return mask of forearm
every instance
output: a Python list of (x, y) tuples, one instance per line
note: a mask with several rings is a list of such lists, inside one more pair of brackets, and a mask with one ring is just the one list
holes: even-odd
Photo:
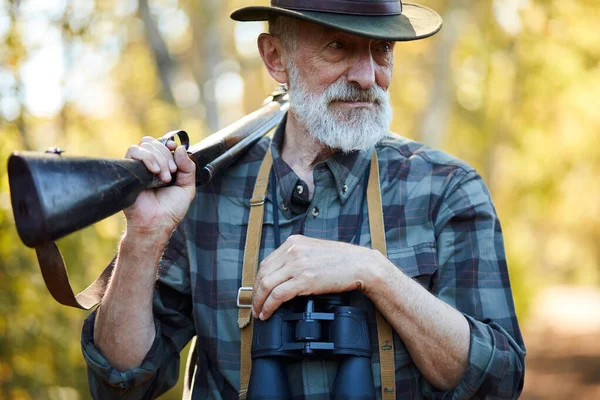
[(168, 240), (168, 235), (156, 235), (151, 238), (143, 237), (128, 231), (121, 241), (118, 255), (113, 275), (97, 314), (94, 332), (94, 342), (107, 360), (117, 369), (124, 370), (137, 367), (141, 364), (151, 347), (155, 337), (155, 330), (152, 307), (153, 293), (156, 281), (158, 264), (164, 248)]
[(448, 390), (455, 387), (460, 381), (468, 365), (470, 336), (469, 324), (460, 312), (435, 297), (419, 284), (404, 274), (386, 259), (378, 257), (377, 272), (371, 275), (375, 278), (366, 287), (365, 293), (371, 300), (401, 338), (420, 372), (432, 385), (441, 390)]

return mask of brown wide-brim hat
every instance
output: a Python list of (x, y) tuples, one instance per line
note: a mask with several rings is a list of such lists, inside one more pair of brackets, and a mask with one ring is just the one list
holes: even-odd
[(435, 11), (420, 5), (409, 3), (405, 3), (399, 0), (271, 0), (271, 6), (252, 6), (240, 8), (231, 14), (231, 18), (238, 21), (266, 21), (269, 17), (279, 15), (292, 17), (353, 34), (379, 40), (400, 41), (407, 41), (420, 39), (428, 37), (439, 31), (442, 25), (442, 19)]

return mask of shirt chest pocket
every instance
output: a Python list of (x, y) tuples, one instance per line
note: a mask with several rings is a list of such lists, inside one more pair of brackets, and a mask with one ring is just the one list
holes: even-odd
[(398, 268), (405, 274), (418, 282), (425, 288), (430, 291), (434, 285), (434, 278), (438, 269), (437, 260), (437, 248), (435, 243), (429, 242), (409, 247), (391, 247), (387, 249), (387, 258)]

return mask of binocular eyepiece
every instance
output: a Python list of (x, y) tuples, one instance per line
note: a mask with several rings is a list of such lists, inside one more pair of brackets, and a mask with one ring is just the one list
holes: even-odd
[(367, 400), (376, 399), (371, 364), (371, 350), (366, 311), (355, 307), (344, 306), (340, 296), (329, 296), (301, 297), (284, 304), (266, 321), (255, 320), (255, 325), (251, 351), (252, 359), (252, 367), (247, 398), (251, 400), (292, 399), (286, 371), (286, 363), (290, 361), (300, 361), (303, 357), (334, 358), (341, 360), (330, 399)]

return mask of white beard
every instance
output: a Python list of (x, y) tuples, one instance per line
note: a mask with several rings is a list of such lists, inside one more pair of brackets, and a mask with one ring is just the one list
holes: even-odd
[[(356, 150), (367, 150), (372, 148), (388, 134), (392, 118), (392, 112), (388, 93), (376, 84), (368, 89), (360, 89), (358, 85), (349, 83), (342, 77), (332, 84), (321, 94), (312, 93), (308, 87), (301, 78), (298, 69), (293, 63), (288, 64), (290, 104), (290, 111), (310, 137), (332, 148), (347, 153)], [(341, 109), (330, 106), (333, 101), (359, 101), (372, 102), (373, 106), (369, 108)]]

